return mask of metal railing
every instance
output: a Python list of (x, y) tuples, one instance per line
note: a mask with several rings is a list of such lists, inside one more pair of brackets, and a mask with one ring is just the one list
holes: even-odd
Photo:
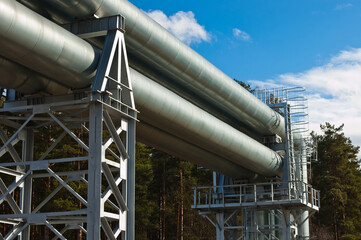
[[(193, 188), (194, 192), (194, 202), (192, 208), (211, 208), (249, 206), (255, 205), (259, 206), (288, 204), (292, 203), (305, 205), (316, 210), (320, 207), (320, 194), (318, 190), (313, 189), (311, 185), (300, 181), (295, 182), (277, 182), (267, 183), (251, 184), (229, 185), (217, 186), (197, 187)], [(298, 186), (295, 188), (291, 186)]]

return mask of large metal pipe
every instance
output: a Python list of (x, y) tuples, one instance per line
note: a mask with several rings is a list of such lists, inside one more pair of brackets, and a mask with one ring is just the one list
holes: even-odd
[(282, 162), (278, 154), (239, 131), (196, 106), (155, 82), (134, 70), (130, 70), (137, 107), (140, 111), (140, 117), (144, 119), (149, 123), (185, 140), (217, 154), (246, 168), (266, 176), (271, 176), (278, 175), (282, 166)]
[[(166, 152), (182, 159), (190, 161), (212, 170), (217, 171), (231, 177), (254, 178), (256, 174), (243, 168), (236, 164), (191, 144), (149, 125), (142, 121), (137, 126), (137, 137), (138, 141)], [(0, 56), (0, 83), (8, 88), (12, 88), (22, 92), (23, 93), (34, 93), (34, 90), (51, 94), (66, 94), (69, 89), (36, 73), (31, 70)]]
[(255, 178), (256, 174), (250, 171), (245, 169), (234, 163), (207, 151), (200, 148), (181, 139), (171, 135), (157, 128), (147, 124), (142, 121), (137, 124), (137, 140), (149, 146), (155, 147), (156, 149), (161, 150), (170, 154), (175, 157), (185, 160), (189, 160), (201, 166), (209, 169), (215, 171), (222, 173), (230, 177), (247, 178)]
[[(62, 28), (58, 26), (54, 28), (55, 25), (44, 22), (42, 28), (39, 24), (29, 25), (33, 23), (30, 21), (28, 26), (24, 25), (20, 20), (25, 18), (32, 19), (30, 15), (31, 11), (27, 10), (26, 15), (15, 16), (13, 10), (6, 13), (12, 15), (18, 28), (30, 29), (31, 32), (26, 32), (27, 38), (34, 36), (40, 36), (43, 34), (43, 40), (36, 41), (32, 43), (28, 50), (24, 51), (17, 46), (19, 42), (4, 40), (4, 46), (2, 54), (6, 55), (22, 63), (26, 62), (27, 66), (32, 68), (39, 72), (47, 73), (49, 77), (53, 77), (73, 88), (83, 87), (91, 83), (89, 80), (85, 81), (76, 76), (70, 72), (63, 69), (59, 69), (56, 64), (67, 60), (64, 59), (66, 48), (62, 47), (65, 43), (66, 36), (61, 39), (55, 32)], [(224, 111), (214, 110), (214, 106), (203, 103), (192, 93), (188, 93), (186, 97), (198, 105), (225, 121), (253, 138), (261, 138), (254, 133), (246, 129), (243, 124), (235, 119), (230, 119)], [(153, 79), (156, 79), (168, 88), (172, 88), (173, 92), (178, 90), (169, 84), (174, 81), (168, 79), (153, 71), (147, 66), (133, 57), (130, 62), (134, 68)], [(40, 4), (47, 4), (42, 0), (35, 1), (22, 1), (23, 3), (49, 17), (50, 14), (58, 19), (60, 14), (55, 14), (53, 9), (46, 5), (42, 9)], [(12, 83), (8, 88), (16, 88), (20, 91), (26, 93), (39, 91), (44, 84), (39, 81), (34, 81), (31, 85), (24, 85), (23, 90), (17, 87), (22, 81), (11, 81)], [(39, 55), (33, 56), (33, 60), (29, 61), (29, 59), (32, 55), (31, 53), (36, 51), (41, 48), (41, 52), (47, 52), (46, 47), (52, 51), (50, 56)], [(84, 71), (84, 66), (79, 66), (78, 61), (71, 66), (77, 71)], [(43, 67), (39, 65), (39, 62), (44, 62), (48, 61), (51, 66)], [(58, 40), (55, 44), (49, 44), (49, 38), (54, 38)], [(75, 60), (79, 58), (79, 51), (74, 51)], [(17, 39), (20, 43), (25, 39), (20, 35)], [(94, 49), (94, 56), (98, 57), (99, 51)], [(10, 48), (16, 50), (11, 52), (4, 50)], [(10, 28), (8, 35), (14, 35)], [(184, 90), (182, 93), (178, 92), (183, 96), (186, 94)], [(23, 79), (30, 79), (22, 74)], [(6, 20), (1, 22), (6, 25)], [(37, 82), (40, 84), (38, 87), (35, 83)], [(42, 32), (40, 29), (46, 29)], [(12, 74), (17, 71), (11, 71)], [(88, 45), (87, 49), (91, 49)], [(90, 50), (89, 54), (93, 54)], [(85, 59), (89, 59), (88, 55)], [(59, 20), (64, 22), (64, 19)], [(74, 47), (79, 46), (75, 44)]]
[(277, 113), (264, 104), (247, 91), (241, 87), (225, 74), (193, 50), (187, 46), (149, 17), (142, 11), (126, 0), (93, 0), (83, 1), (61, 0), (46, 0), (70, 15), (80, 18), (96, 15), (100, 17), (120, 14), (126, 17), (126, 36), (127, 46), (131, 53), (136, 55), (149, 62), (160, 71), (170, 76), (183, 84), (189, 89), (206, 99), (213, 104), (222, 108), (253, 129), (265, 135), (275, 133), (285, 138), (285, 127), (283, 118)]
[(0, 55), (19, 63), (59, 82), (64, 85), (74, 88), (81, 88), (89, 85), (94, 74), (97, 65), (100, 52), (85, 41), (83, 41), (74, 35), (22, 5), (13, 0), (2, 0), (0, 3), (0, 40), (1, 46), (0, 51)]
[[(273, 176), (278, 174), (282, 164), (279, 156), (274, 152), (264, 146), (202, 110), (196, 107), (175, 94), (139, 74), (132, 70), (134, 92), (138, 107), (146, 118), (151, 124), (164, 129), (185, 140), (202, 147), (234, 162), (239, 165), (267, 176)], [(3, 45), (0, 51), (8, 57), (25, 65), (30, 68), (54, 78), (68, 86), (89, 86), (91, 73), (94, 73), (99, 55), (99, 51), (83, 40), (75, 36), (53, 23), (47, 20), (18, 3), (10, 0), (3, 0), (0, 4), (0, 40)], [(169, 112), (162, 110), (162, 107), (166, 108)], [(175, 116), (182, 118), (178, 120)], [(149, 96), (149, 92), (154, 93)], [(187, 108), (193, 111), (191, 113)]]
[(192, 103), (197, 106), (210, 113), (214, 116), (223, 121), (254, 139), (262, 143), (263, 137), (255, 132), (250, 130), (241, 122), (230, 115), (226, 112), (216, 106), (211, 105), (204, 100), (173, 81), (150, 67), (143, 62), (133, 57), (130, 57), (128, 62), (133, 69), (145, 76), (151, 79), (174, 92), (178, 95)]
[[(141, 112), (140, 119), (148, 122), (163, 129), (163, 131), (156, 128), (141, 123), (138, 132), (138, 137), (144, 142), (167, 152), (202, 165), (211, 169), (216, 169), (230, 176), (246, 177), (250, 177), (241, 166), (243, 166), (268, 176), (277, 174), (281, 164), (278, 156), (272, 151), (216, 118), (156, 83), (131, 68), (131, 77), (133, 84), (135, 97)], [(9, 65), (0, 65), (0, 75), (4, 77), (0, 79), (2, 84), (10, 84), (5, 74)], [(8, 61), (11, 65), (12, 72), (23, 73), (23, 68), (18, 64)], [(30, 76), (36, 76), (31, 79), (33, 84), (37, 86), (39, 81), (36, 73), (30, 72)], [(272, 171), (265, 170), (265, 165), (268, 161), (267, 157), (275, 161), (267, 167), (273, 168)], [(181, 137), (186, 140), (172, 138), (170, 134), (162, 131), (171, 132)], [(202, 147), (211, 149), (211, 152), (202, 150)], [(233, 161), (232, 163), (224, 159), (225, 156)], [(200, 147), (188, 143), (188, 141), (192, 141)], [(223, 158), (216, 156), (218, 151)], [(260, 163), (251, 163), (255, 160)], [(251, 162), (247, 161), (251, 158)], [(254, 164), (258, 165), (253, 167)]]
[[(130, 66), (143, 74), (175, 92), (213, 115), (222, 120), (251, 137), (261, 142), (262, 140), (263, 134), (247, 128), (247, 126), (242, 122), (223, 109), (210, 103), (205, 99), (186, 88), (173, 79), (151, 67), (151, 65), (130, 52), (128, 52), (128, 57)], [(61, 2), (62, 7), (58, 8), (57, 4), (53, 5), (48, 0), (16, 0), (45, 17), (59, 24), (74, 21), (74, 17), (66, 13), (61, 12), (61, 8), (66, 8), (63, 4), (67, 5), (67, 2)], [(72, 2), (72, 7), (83, 7), (83, 14), (90, 11), (97, 6), (90, 2)], [(100, 48), (102, 48), (104, 42), (100, 39), (90, 39), (91, 43)]]
[(22, 66), (1, 56), (0, 57), (0, 87), (4, 87), (10, 89), (15, 89), (20, 92), (27, 94), (37, 93), (56, 94), (65, 94), (68, 92), (69, 88), (62, 85), (56, 82), (50, 80), (46, 77), (34, 72), (33, 71)]

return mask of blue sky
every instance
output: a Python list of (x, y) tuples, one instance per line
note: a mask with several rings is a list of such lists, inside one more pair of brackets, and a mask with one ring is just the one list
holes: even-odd
[(231, 77), (248, 82), (254, 87), (303, 86), (309, 90), (310, 129), (314, 130), (318, 129), (319, 124), (328, 121), (337, 125), (344, 123), (346, 135), (350, 136), (355, 144), (361, 145), (361, 104), (359, 100), (361, 92), (361, 1), (309, 0), (298, 1), (294, 0), (224, 0), (220, 1), (210, 0), (176, 0), (170, 1), (150, 0), (131, 0), (137, 7), (143, 10), (203, 56)]

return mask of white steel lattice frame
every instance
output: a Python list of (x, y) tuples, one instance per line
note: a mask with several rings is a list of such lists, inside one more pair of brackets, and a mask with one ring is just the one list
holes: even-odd
[[(5, 143), (0, 149), (0, 206), (4, 204), (9, 213), (0, 215), (0, 223), (12, 226), (11, 230), (4, 236), (0, 235), (0, 239), (30, 239), (31, 231), (30, 225), (46, 225), (57, 239), (64, 239), (67, 231), (77, 229), (83, 232), (88, 240), (111, 239), (134, 239), (135, 159), (135, 128), (137, 111), (135, 107), (122, 28), (117, 28), (107, 29), (107, 36), (98, 68), (91, 90), (80, 91), (63, 96), (40, 97), (32, 96), (26, 99), (6, 103), (1, 111), (0, 122), (8, 129), (13, 128), (14, 133), (10, 136), (4, 129), (0, 127), (0, 139)], [(41, 128), (46, 126), (59, 127), (63, 130), (56, 139), (52, 138), (48, 148), (35, 160), (34, 138)], [(42, 211), (44, 207), (56, 199), (58, 193), (65, 190), (79, 203), (80, 208), (69, 211)], [(86, 154), (63, 158), (51, 158), (51, 153), (66, 139), (70, 139)], [(50, 178), (57, 180), (57, 186), (49, 192), (40, 203), (34, 202), (33, 196), (40, 190), (39, 186), (34, 186), (35, 179)], [(56, 171), (56, 165), (67, 165), (82, 162), (85, 169), (67, 169), (67, 171)], [(98, 20), (116, 22), (117, 26), (124, 24), (124, 19), (119, 16)], [(74, 182), (88, 186), (85, 193), (74, 187)], [(80, 136), (75, 133), (79, 131), (85, 133)], [(18, 195), (14, 197), (15, 190)]]
[(284, 155), (283, 179), (276, 178), (264, 183), (250, 183), (230, 185), (224, 185), (194, 188), (194, 202), (192, 208), (199, 210), (199, 214), (208, 219), (216, 229), (216, 240), (231, 239), (240, 239), (245, 240), (252, 239), (294, 239), (296, 236), (301, 239), (310, 239), (308, 226), (310, 217), (320, 209), (320, 192), (314, 189), (308, 183), (307, 171), (309, 154), (307, 150), (308, 124), (307, 101), (304, 88), (297, 87), (255, 91), (255, 95), (261, 100), (275, 110), (282, 113), (285, 121), (285, 131), (286, 139), (281, 143), (278, 136), (264, 136), (265, 145)]
[[(290, 182), (286, 183), (278, 182), (272, 182), (270, 183), (240, 184), (203, 187), (198, 187), (194, 188), (194, 202), (192, 208), (199, 209), (199, 214), (208, 219), (216, 229), (217, 239), (279, 239), (289, 239), (292, 229), (302, 226), (320, 207), (320, 193), (311, 186), (306, 183), (300, 182), (293, 184)], [(291, 191), (292, 185), (303, 185), (299, 192)], [(300, 210), (309, 211), (310, 215), (305, 219), (301, 217)], [(258, 218), (259, 214), (267, 216), (269, 223), (262, 223), (263, 218)], [(288, 185), (287, 189), (282, 187)], [(241, 216), (242, 221), (238, 221)], [(216, 194), (215, 190), (218, 190)]]

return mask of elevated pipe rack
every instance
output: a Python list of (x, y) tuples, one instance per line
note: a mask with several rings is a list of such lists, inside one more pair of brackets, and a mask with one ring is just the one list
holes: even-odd
[[(136, 71), (131, 69), (130, 73), (134, 82), (133, 87), (138, 109), (141, 113), (140, 119), (162, 130), (221, 157), (238, 165), (264, 175), (273, 176), (281, 173), (282, 161), (278, 154), (229, 125), (174, 93)], [(18, 3), (10, 0), (3, 0), (4, 9), (11, 9), (1, 14), (0, 37), (4, 47), (0, 49), (0, 52), (15, 61), (43, 74), (64, 85), (75, 89), (88, 86), (92, 80), (91, 76), (96, 73), (96, 67), (100, 57), (100, 50), (54, 23), (47, 20)], [(256, 102), (260, 108), (267, 108), (267, 112), (273, 111), (252, 96), (250, 102)], [(24, 39), (23, 34), (26, 31), (28, 41)], [(59, 38), (59, 41), (51, 41), (55, 38)], [(21, 21), (24, 17), (28, 21)], [(35, 23), (34, 27), (28, 23)], [(218, 168), (223, 168), (221, 163)], [(250, 104), (247, 108), (252, 108)], [(28, 43), (23, 45), (24, 41)]]
[[(124, 18), (119, 16), (109, 18), (91, 21), (93, 27), (89, 30), (89, 34), (106, 34), (106, 41), (96, 75), (90, 91), (80, 91), (71, 94), (47, 97), (39, 97), (31, 96), (23, 100), (7, 101), (1, 111), (2, 117), (0, 121), (8, 127), (15, 127), (16, 132), (9, 138), (4, 130), (0, 129), (1, 135), (4, 143), (0, 151), (7, 150), (15, 162), (0, 162), (0, 173), (14, 179), (11, 184), (6, 184), (0, 177), (0, 203), (4, 201), (10, 204), (12, 213), (0, 215), (0, 223), (14, 226), (5, 237), (1, 235), (1, 239), (12, 240), (18, 236), (22, 239), (30, 239), (31, 225), (46, 225), (55, 235), (54, 239), (66, 239), (67, 232), (73, 230), (79, 230), (86, 234), (88, 240), (99, 240), (103, 236), (109, 239), (134, 239), (135, 207), (135, 129), (137, 118), (128, 64), (123, 32)], [(64, 130), (50, 145), (39, 159), (35, 159), (34, 137), (39, 129), (58, 126)], [(78, 202), (79, 209), (71, 211), (63, 211), (55, 209), (51, 212), (43, 212), (41, 208), (54, 200), (61, 189), (66, 189)], [(50, 157), (53, 150), (58, 146), (69, 136), (80, 146), (84, 154), (55, 159)], [(32, 198), (41, 188), (32, 186), (37, 178), (53, 178), (60, 184), (41, 201), (37, 206)], [(23, 144), (22, 154), (18, 154), (13, 146), (20, 140)], [(77, 191), (72, 184), (81, 184), (86, 186), (86, 193)], [(17, 200), (10, 194), (15, 191), (19, 191), (21, 198)], [(56, 171), (58, 165), (67, 166), (68, 171)], [(83, 167), (75, 169), (71, 166), (78, 163)], [(79, 131), (84, 131), (83, 137), (73, 133)]]
[(216, 229), (217, 240), (226, 240), (240, 239), (244, 240), (293, 239), (310, 239), (309, 224), (309, 218), (320, 209), (320, 192), (314, 189), (308, 183), (307, 169), (309, 165), (306, 145), (308, 130), (307, 100), (305, 96), (305, 88), (285, 88), (273, 90), (263, 90), (254, 92), (260, 99), (279, 112), (284, 118), (286, 129), (285, 134), (286, 138), (283, 142), (280, 137), (276, 135), (264, 136), (264, 144), (284, 156), (282, 180), (278, 178), (269, 178), (267, 182), (262, 182), (262, 179), (244, 181), (244, 184), (232, 184), (232, 180), (225, 176), (216, 174), (214, 178), (214, 185), (209, 187), (195, 187), (193, 208), (198, 210), (200, 215), (208, 219)]

